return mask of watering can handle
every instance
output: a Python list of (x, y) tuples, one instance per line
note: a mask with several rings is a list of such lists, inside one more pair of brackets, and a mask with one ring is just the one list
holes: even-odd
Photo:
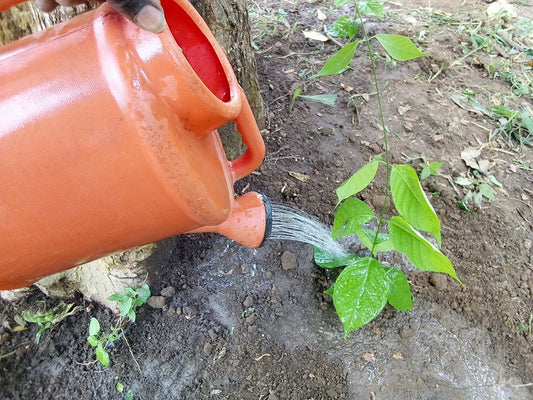
[(265, 154), (265, 146), (255, 119), (243, 90), (240, 88), (242, 99), (242, 107), (239, 115), (235, 120), (238, 130), (247, 149), (243, 155), (231, 162), (229, 162), (229, 166), (234, 182), (248, 175), (252, 172), (260, 165), (264, 158)]

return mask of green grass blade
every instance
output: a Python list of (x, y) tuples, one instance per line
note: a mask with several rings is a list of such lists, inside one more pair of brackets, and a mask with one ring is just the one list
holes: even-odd
[(387, 34), (378, 34), (374, 37), (379, 41), (382, 46), (393, 59), (400, 61), (406, 61), (417, 58), (427, 56), (429, 55), (420, 51), (409, 38), (401, 35)]
[(429, 242), (416, 231), (401, 217), (394, 217), (389, 220), (389, 233), (393, 242), (395, 250), (405, 254), (411, 263), (417, 268), (425, 271), (446, 273), (455, 279), (460, 282), (452, 265), (451, 261)]
[(405, 165), (395, 165), (392, 169), (390, 178), (391, 192), (394, 203), (396, 208), (402, 217), (411, 225), (417, 229), (428, 232), (434, 236), (441, 247), (441, 235), (440, 231), (441, 225), (439, 219), (424, 192), (421, 186), (416, 173), (412, 167)]
[(333, 293), (333, 299), (334, 305), (344, 328), (345, 333), (345, 337), (353, 330), (360, 328), (374, 319), (383, 309), (387, 301), (388, 285), (384, 269), (378, 261), (372, 258), (366, 258), (357, 263), (345, 268), (338, 277), (335, 283)]

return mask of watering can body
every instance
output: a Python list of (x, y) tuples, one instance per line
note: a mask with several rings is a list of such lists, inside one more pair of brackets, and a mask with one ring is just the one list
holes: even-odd
[[(225, 56), (201, 18), (186, 0), (162, 0), (169, 27), (159, 35), (143, 31), (117, 13), (107, 4), (67, 22), (0, 48), (0, 290), (27, 286), (42, 277), (114, 252), (194, 230), (214, 230), (229, 219), (236, 205), (233, 196), (233, 182), (256, 169), (264, 157), (264, 145), (249, 106)], [(235, 122), (248, 149), (233, 163), (227, 160), (216, 129), (231, 121)]]

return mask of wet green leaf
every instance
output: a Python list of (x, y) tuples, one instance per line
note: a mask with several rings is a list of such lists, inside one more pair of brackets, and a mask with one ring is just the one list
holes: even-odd
[(450, 260), (445, 256), (436, 248), (416, 231), (401, 217), (394, 217), (389, 220), (389, 232), (394, 245), (395, 250), (405, 254), (411, 263), (419, 269), (426, 271), (447, 273), (459, 282), (460, 282), (452, 265)]
[(404, 311), (411, 310), (413, 302), (410, 285), (404, 273), (397, 268), (392, 268), (386, 267), (385, 272), (389, 285), (389, 292), (387, 298), (388, 302), (395, 308), (400, 311)]
[(358, 193), (366, 188), (374, 178), (380, 163), (382, 157), (376, 157), (357, 171), (337, 188), (336, 192), (338, 199), (337, 205), (344, 200)]
[(365, 258), (356, 264), (346, 267), (340, 274), (335, 283), (333, 298), (334, 305), (343, 325), (345, 333), (345, 337), (353, 330), (360, 328), (375, 318), (381, 311), (384, 307), (387, 301), (388, 285), (384, 269), (378, 261), (372, 258)]
[(340, 256), (319, 248), (314, 247), (314, 262), (319, 266), (323, 268), (330, 269), (336, 268), (341, 266), (345, 266), (361, 258), (354, 254), (344, 255)]
[(351, 39), (357, 35), (359, 31), (359, 25), (355, 22), (349, 17), (343, 16), (333, 23), (328, 29), (328, 35), (334, 37), (339, 37)]
[(328, 59), (323, 67), (314, 77), (334, 75), (339, 74), (343, 72), (350, 67), (349, 65), (356, 51), (360, 41), (354, 41), (344, 46), (331, 57)]
[(373, 211), (365, 202), (355, 198), (350, 198), (343, 202), (336, 213), (332, 230), (332, 236), (335, 238), (339, 238), (351, 234), (356, 233), (358, 229), (375, 218)]
[(385, 233), (379, 233), (376, 239), (376, 232), (372, 230), (363, 228), (356, 232), (359, 238), (364, 245), (371, 251), (374, 245), (374, 240), (376, 243), (376, 247), (374, 248), (374, 252), (386, 252), (393, 251), (394, 247), (389, 235)]
[(412, 167), (405, 165), (395, 165), (392, 169), (390, 178), (391, 192), (394, 203), (396, 208), (402, 217), (410, 224), (416, 228), (430, 233), (436, 238), (439, 245), (441, 245), (440, 222), (434, 210), (424, 192), (421, 186), (415, 171)]
[(409, 38), (401, 35), (389, 34), (377, 34), (375, 37), (391, 57), (399, 61), (406, 61), (417, 58), (422, 57), (428, 56), (429, 55), (420, 51)]

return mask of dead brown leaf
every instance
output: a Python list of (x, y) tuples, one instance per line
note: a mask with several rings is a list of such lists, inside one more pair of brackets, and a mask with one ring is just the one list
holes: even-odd
[(310, 178), (309, 175), (293, 171), (289, 171), (288, 174), (292, 177), (302, 182), (308, 182)]

